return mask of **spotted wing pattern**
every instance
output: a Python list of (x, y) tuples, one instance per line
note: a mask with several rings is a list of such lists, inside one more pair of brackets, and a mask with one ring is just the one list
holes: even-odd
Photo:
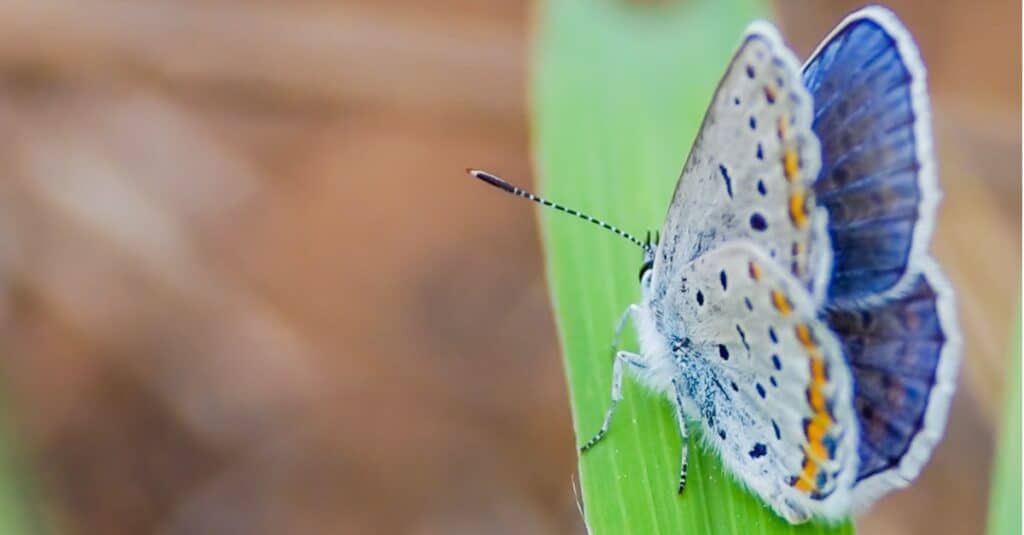
[(820, 167), (819, 143), (811, 128), (813, 102), (801, 82), (799, 64), (770, 24), (752, 23), (719, 85), (681, 175), (669, 209), (655, 263), (654, 288), (673, 279), (680, 266), (730, 240), (747, 239), (759, 244), (777, 263), (811, 289), (817, 303), (823, 299), (830, 266), (825, 210), (816, 205), (811, 187)]
[(688, 395), (711, 443), (720, 451), (727, 467), (788, 519), (810, 513), (832, 518), (846, 513), (849, 506), (849, 491), (856, 473), (857, 425), (853, 411), (851, 378), (838, 341), (818, 315), (812, 296), (800, 280), (777, 265), (756, 243), (743, 241), (726, 244), (681, 267), (662, 303), (660, 322), (666, 332), (679, 333), (670, 338), (670, 347), (680, 364)]

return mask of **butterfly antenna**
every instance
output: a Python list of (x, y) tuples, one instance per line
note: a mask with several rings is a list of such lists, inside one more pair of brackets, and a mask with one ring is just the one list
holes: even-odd
[(631, 234), (605, 222), (571, 208), (560, 205), (515, 186), (496, 176), (485, 171), (467, 168), (467, 172), (474, 177), (502, 190), (517, 196), (522, 197), (542, 205), (571, 215), (602, 227), (628, 240), (639, 247), (646, 250), (650, 249), (650, 239), (645, 243)]

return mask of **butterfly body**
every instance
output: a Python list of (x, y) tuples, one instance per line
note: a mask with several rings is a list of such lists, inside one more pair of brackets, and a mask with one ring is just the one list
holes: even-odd
[[(639, 354), (619, 352), (624, 371), (674, 403), (683, 439), (680, 489), (686, 480), (686, 421), (699, 421), (705, 443), (718, 452), (728, 470), (783, 517), (795, 524), (815, 516), (832, 520), (863, 509), (889, 490), (907, 485), (921, 469), (942, 433), (959, 361), (959, 336), (950, 288), (927, 250), (938, 197), (923, 68), (907, 33), (891, 13), (876, 7), (853, 13), (825, 41), (803, 70), (769, 24), (751, 24), (717, 91), (679, 181), (659, 243), (647, 246), (641, 280), (641, 302), (627, 310), (638, 332)], [(621, 372), (613, 378), (613, 408), (620, 391)]]

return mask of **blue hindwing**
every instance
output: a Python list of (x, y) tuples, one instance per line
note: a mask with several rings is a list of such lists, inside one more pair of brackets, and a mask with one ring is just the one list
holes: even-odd
[(857, 310), (834, 310), (827, 312), (826, 320), (840, 338), (854, 377), (854, 403), (861, 431), (858, 453), (860, 461), (857, 481), (897, 466), (909, 448), (915, 435), (922, 430), (931, 392), (934, 386), (941, 355), (950, 333), (944, 332), (939, 316), (936, 292), (922, 273), (903, 297), (874, 307)]

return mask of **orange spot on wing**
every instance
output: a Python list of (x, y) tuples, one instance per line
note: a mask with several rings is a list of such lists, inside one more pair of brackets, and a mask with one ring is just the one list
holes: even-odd
[(826, 381), (827, 377), (824, 360), (816, 355), (813, 355), (811, 361), (811, 377), (813, 382), (819, 382), (823, 385)]
[(817, 347), (813, 339), (810, 329), (806, 324), (801, 323), (796, 325), (795, 332), (798, 339), (805, 348), (809, 350), (813, 350)]
[(827, 431), (826, 423), (817, 418), (807, 420), (805, 428), (805, 433), (809, 442), (813, 443), (820, 442), (824, 437)]
[(803, 227), (807, 222), (808, 215), (805, 209), (805, 198), (803, 190), (798, 190), (789, 196), (789, 213), (791, 220), (796, 227)]
[(810, 358), (810, 382), (807, 389), (807, 396), (813, 415), (809, 420), (805, 420), (805, 432), (807, 443), (802, 471), (791, 485), (802, 492), (818, 491), (816, 477), (820, 469), (818, 463), (830, 459), (829, 451), (825, 446), (824, 441), (834, 423), (833, 418), (828, 409), (825, 391), (827, 384), (827, 371), (824, 358), (809, 326), (799, 322), (795, 327), (795, 334), (802, 346), (808, 351)]
[(749, 273), (752, 279), (756, 280), (760, 280), (762, 276), (762, 271), (759, 265), (752, 261), (749, 264)]
[(789, 301), (782, 291), (775, 289), (777, 290), (772, 290), (771, 295), (772, 302), (775, 308), (784, 316), (789, 315), (792, 310), (792, 307)]
[(807, 493), (816, 490), (815, 484), (808, 482), (807, 478), (813, 478), (817, 470), (815, 464), (815, 469), (802, 473), (800, 477), (796, 481), (794, 488), (800, 491)]
[(783, 156), (783, 166), (784, 174), (788, 181), (792, 182), (797, 178), (799, 169), (799, 161), (797, 151), (791, 147), (785, 149)]
[(825, 461), (829, 459), (828, 453), (820, 439), (818, 441), (814, 441), (810, 442), (809, 453), (811, 457), (817, 460)]
[(821, 389), (812, 382), (812, 384), (808, 389), (808, 395), (810, 404), (816, 415), (825, 411), (825, 398)]
[(824, 445), (823, 440), (834, 422), (828, 410), (824, 393), (827, 380), (824, 361), (817, 353), (816, 348), (811, 357), (811, 380), (808, 390), (808, 397), (814, 416), (808, 423), (805, 429), (808, 441), (810, 455), (819, 460), (829, 460), (829, 453)]
[(780, 140), (787, 138), (788, 128), (788, 118), (787, 114), (783, 113), (779, 118), (777, 122), (777, 135)]
[(793, 484), (794, 488), (803, 492), (810, 492), (818, 489), (814, 482), (818, 471), (818, 465), (813, 460), (805, 456), (801, 473)]
[(812, 355), (810, 364), (811, 380), (808, 389), (808, 395), (809, 401), (816, 417), (822, 417), (830, 421), (831, 417), (829, 416), (824, 393), (824, 389), (827, 383), (827, 378), (824, 360), (815, 351)]

